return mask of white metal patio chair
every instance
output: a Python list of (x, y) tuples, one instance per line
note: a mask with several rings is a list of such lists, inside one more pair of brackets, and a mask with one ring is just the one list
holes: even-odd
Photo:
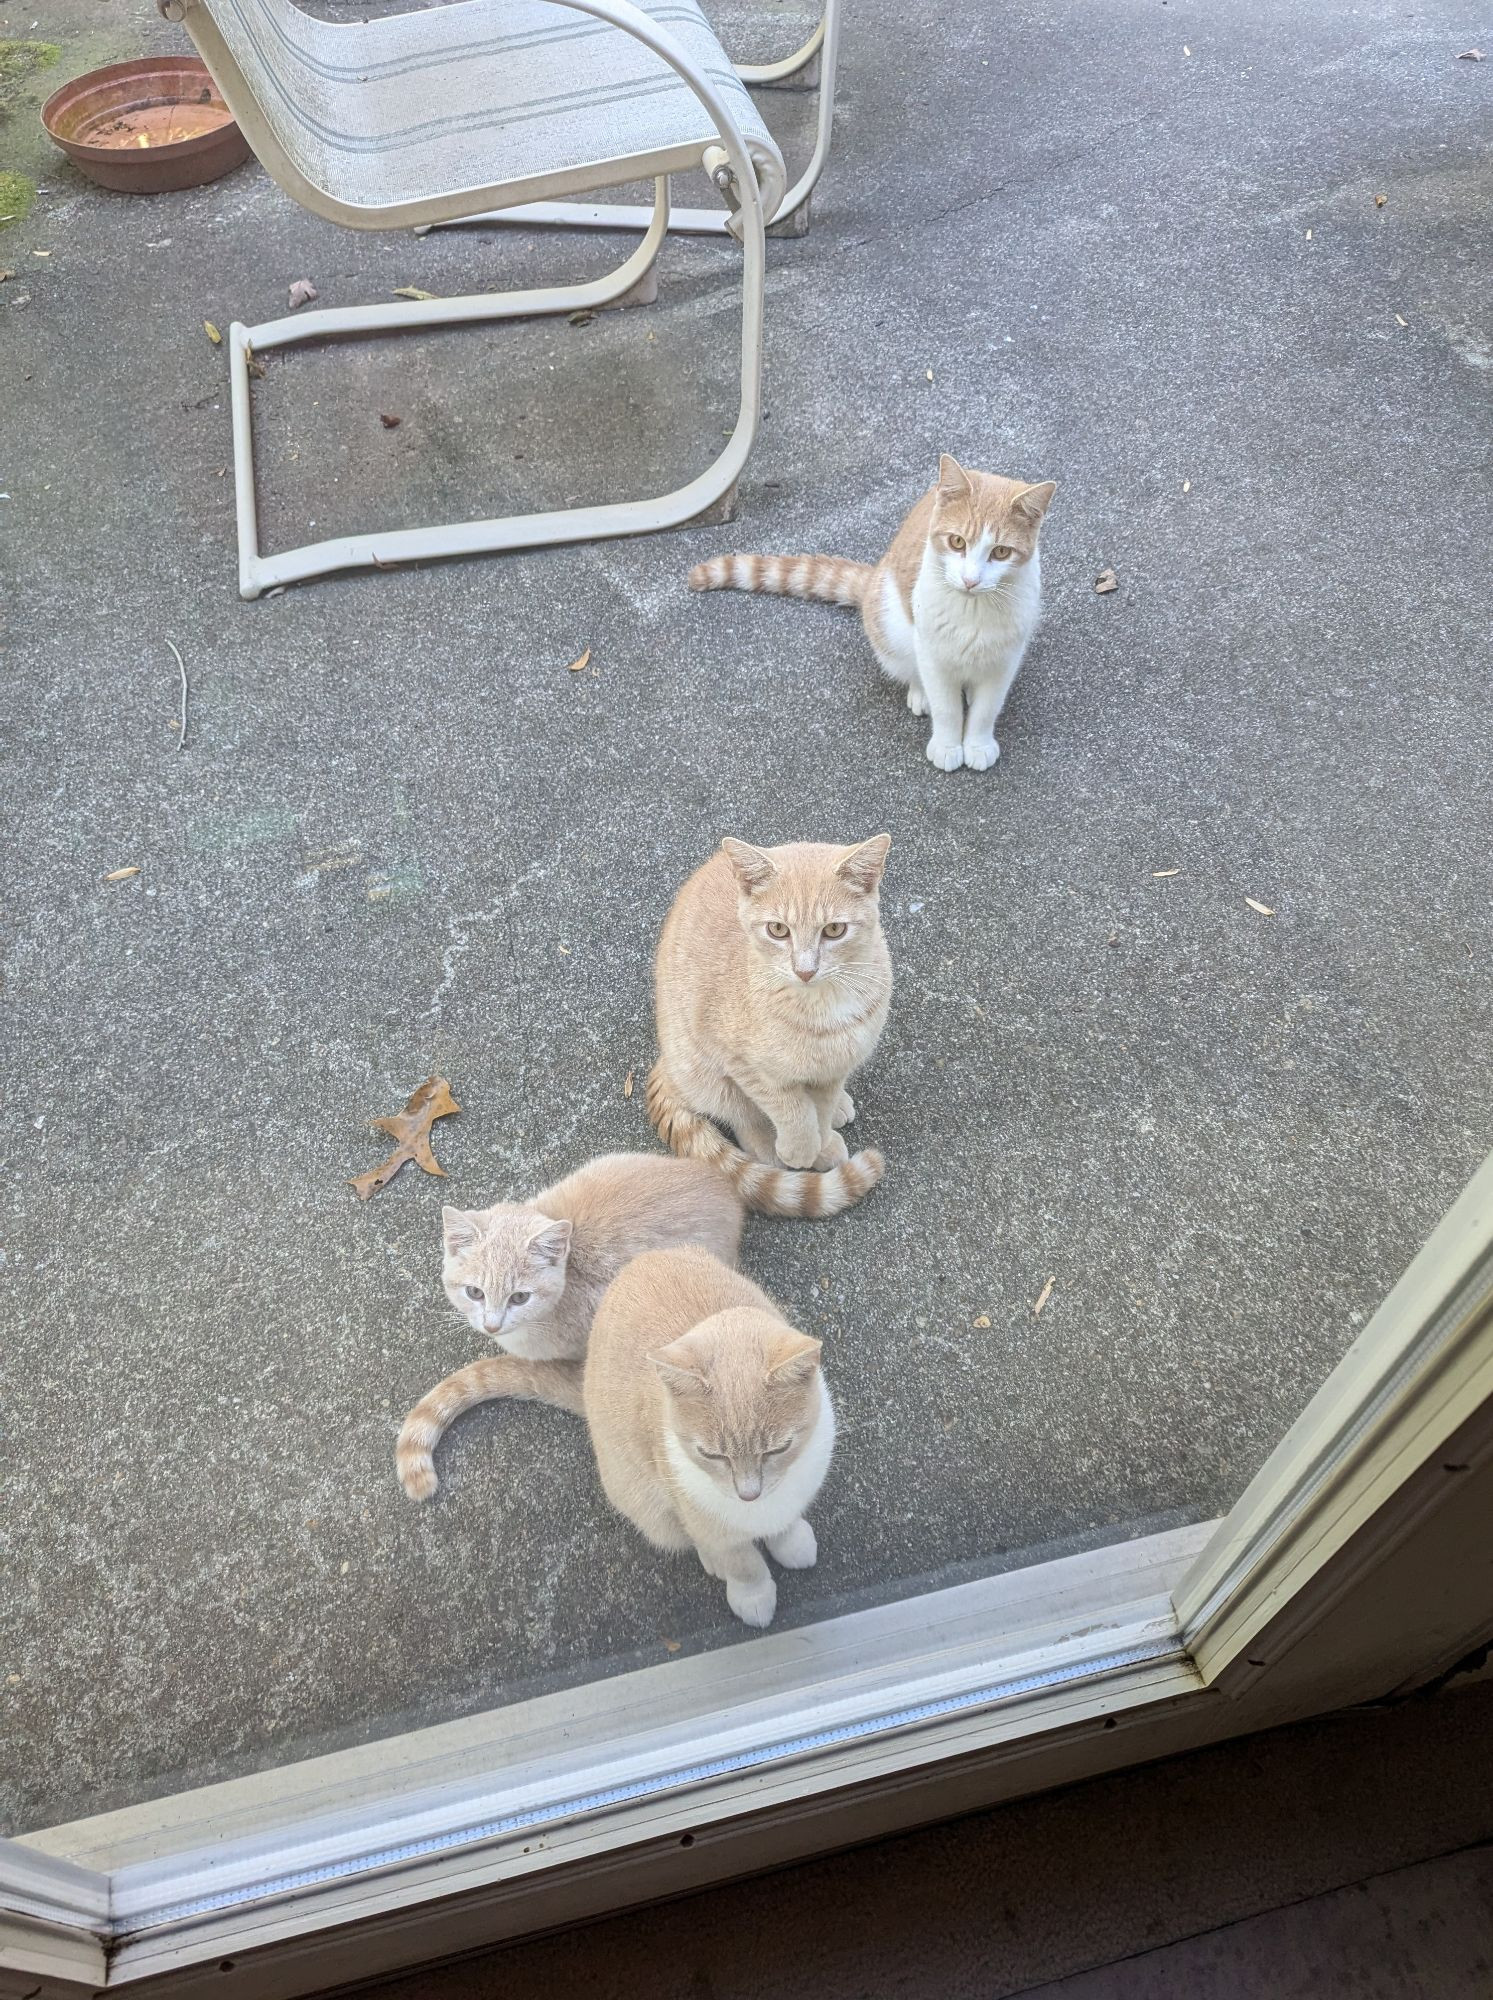
[[(648, 532), (695, 519), (728, 497), (752, 446), (760, 407), (765, 222), (779, 207), (785, 178), (781, 155), (693, 0), (479, 0), (354, 24), (328, 23), (304, 14), (288, 0), (158, 0), (166, 19), (183, 22), (259, 159), (287, 194), (312, 211), (356, 229), (401, 228), (474, 216), (500, 205), (567, 197), (632, 179), (653, 179), (656, 197), (641, 244), (604, 278), (563, 287), (307, 311), (248, 329), (235, 321), (228, 334), (241, 594), (253, 599), (269, 588), (335, 570)], [(248, 365), (253, 354), (314, 339), (596, 309), (632, 295), (645, 298), (669, 215), (669, 175), (703, 165), (722, 192), (743, 257), (740, 407), (725, 448), (689, 483), (657, 498), (333, 539), (268, 556), (258, 550)]]

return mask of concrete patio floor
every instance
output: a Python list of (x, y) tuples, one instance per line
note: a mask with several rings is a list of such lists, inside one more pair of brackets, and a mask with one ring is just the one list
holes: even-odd
[[(856, 1097), (889, 1179), (863, 1208), (831, 1225), (753, 1224), (747, 1265), (825, 1345), (843, 1426), (812, 1571), (782, 1579), (783, 1624), (1223, 1509), (1316, 1387), (1489, 1147), (1493, 1115), (1488, 504), (1493, 66), (1456, 60), (1487, 26), (1474, 5), (1046, 0), (999, 9), (849, 0), (837, 145), (808, 237), (769, 246), (767, 418), (733, 528), (322, 582), (249, 606), (236, 597), (225, 363), (201, 324), (274, 317), (301, 276), (329, 303), (603, 270), (617, 244), (493, 232), (356, 237), (299, 213), (253, 165), (203, 191), (135, 201), (88, 188), (31, 135), (41, 87), (108, 57), (187, 45), (143, 0), (55, 0), (44, 23), (9, 3), (0, 37), (60, 39), (59, 67), (9, 91), (0, 155), (45, 188), (0, 251), (0, 539), (5, 647), (0, 1439), (0, 1831), (14, 1832), (746, 1635), (696, 1565), (657, 1558), (602, 1504), (580, 1427), (557, 1411), (493, 1406), (451, 1435), (434, 1506), (407, 1504), (392, 1475), (393, 1434), (408, 1404), (474, 1347), (437, 1290), (439, 1205), (531, 1190), (599, 1151), (653, 1143), (626, 1076), (651, 1062), (649, 954), (673, 888), (720, 837), (894, 837), (885, 910), (899, 981), (888, 1034)], [(656, 306), (572, 328), (563, 321), (296, 353), (256, 385), (266, 541), (640, 491), (697, 467), (733, 412), (736, 258), (725, 244), (669, 243)], [(1045, 542), (1049, 616), (1012, 701), (996, 772), (940, 777), (844, 613), (684, 590), (688, 565), (727, 547), (877, 554), (945, 448), (988, 468), (1060, 481)], [(366, 1126), (439, 1070), (465, 1107), (437, 1136), (449, 1183), (405, 1175), (365, 1208), (344, 1182), (381, 1155)], [(190, 671), (191, 732), (176, 752), (172, 639)]]

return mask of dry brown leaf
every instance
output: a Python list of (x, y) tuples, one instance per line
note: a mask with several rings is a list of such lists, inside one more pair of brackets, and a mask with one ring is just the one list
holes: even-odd
[(216, 325), (210, 321), (204, 320), (203, 324), (204, 330), (211, 343), (215, 346), (222, 345), (222, 336)]
[(255, 379), (264, 379), (267, 374), (267, 367), (265, 362), (253, 353), (252, 349), (246, 349), (246, 366), (248, 374)]
[(582, 672), (590, 662), (592, 649), (588, 646), (580, 656), (568, 664), (567, 671), (574, 673)]
[(1387, 202), (1388, 196), (1383, 193), (1377, 193), (1374, 198), (1376, 208), (1382, 208)]
[(584, 327), (594, 322), (598, 315), (594, 310), (582, 309), (571, 313), (567, 317), (567, 323), (573, 327)]
[(397, 429), (401, 424), (403, 419), (399, 416), (380, 412), (380, 422), (383, 428), (390, 430)]
[(119, 868), (105, 874), (102, 878), (105, 882), (115, 882), (129, 879), (141, 873), (141, 865), (132, 865)]
[(289, 287), (288, 300), (290, 310), (298, 309), (301, 305), (314, 301), (318, 296), (318, 290), (309, 279), (301, 279), (292, 282)]
[(1041, 1292), (1034, 1303), (1033, 1312), (1034, 1319), (1040, 1318), (1042, 1312), (1049, 1300), (1055, 1288), (1055, 1277), (1049, 1276)]
[(666, 1639), (662, 1641), (665, 1651), (671, 1654), (677, 1654), (681, 1649), (681, 1642), (670, 1639)]
[(412, 285), (394, 288), (392, 295), (398, 297), (414, 301), (427, 301), (435, 299), (438, 295), (424, 289)]
[(1152, 871), (1153, 879), (1165, 879), (1179, 875), (1183, 871), (1179, 868), (1170, 868), (1168, 869)]
[(380, 1166), (348, 1180), (359, 1200), (366, 1201), (386, 1187), (407, 1161), (412, 1161), (427, 1173), (444, 1178), (444, 1170), (435, 1159), (431, 1147), (431, 1132), (435, 1119), (461, 1111), (445, 1078), (431, 1076), (408, 1098), (402, 1112), (370, 1121), (371, 1129), (387, 1134), (397, 1142), (394, 1150)]
[(624, 1078), (623, 1093), (625, 1099), (629, 1099), (633, 1096), (635, 1084), (635, 1076), (633, 1071), (629, 1070)]
[(0, 268), (0, 284), (16, 277), (16, 273), (14, 269), (10, 268)]
[(975, 1328), (989, 1328), (991, 1324), (990, 1315), (982, 1313), (973, 1319), (972, 1324)]
[(1108, 594), (1118, 590), (1119, 581), (1115, 571), (1111, 568), (1105, 568), (1095, 580), (1094, 587), (1096, 594)]
[(1273, 916), (1275, 913), (1274, 909), (1251, 897), (1246, 897), (1244, 900), (1251, 909), (1264, 916)]

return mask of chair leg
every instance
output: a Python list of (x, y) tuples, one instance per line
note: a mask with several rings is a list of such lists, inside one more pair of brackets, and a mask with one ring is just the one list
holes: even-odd
[(759, 417), (765, 282), (765, 250), (762, 208), (754, 182), (743, 191), (741, 226), (743, 281), (740, 400), (737, 421), (725, 446), (705, 471), (672, 492), (650, 499), (337, 538), (268, 556), (259, 551), (253, 463), (249, 364), (255, 353), (326, 337), (567, 313), (619, 303), (651, 274), (669, 218), (668, 181), (660, 177), (647, 235), (629, 257), (605, 277), (576, 286), (324, 310), (248, 328), (235, 321), (228, 334), (241, 596), (253, 600), (269, 589), (335, 571), (653, 532), (695, 520), (729, 499), (752, 447)]
[(690, 525), (725, 525), (735, 521), (738, 514), (738, 483), (734, 481), (730, 487), (717, 499), (694, 516)]

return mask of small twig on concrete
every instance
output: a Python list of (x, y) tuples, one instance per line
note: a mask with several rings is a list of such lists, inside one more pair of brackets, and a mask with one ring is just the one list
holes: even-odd
[(176, 645), (168, 638), (165, 642), (175, 658), (180, 672), (181, 688), (181, 717), (180, 728), (176, 747), (178, 752), (184, 748), (187, 734), (188, 720), (188, 704), (189, 696), (187, 674), (182, 656)]

